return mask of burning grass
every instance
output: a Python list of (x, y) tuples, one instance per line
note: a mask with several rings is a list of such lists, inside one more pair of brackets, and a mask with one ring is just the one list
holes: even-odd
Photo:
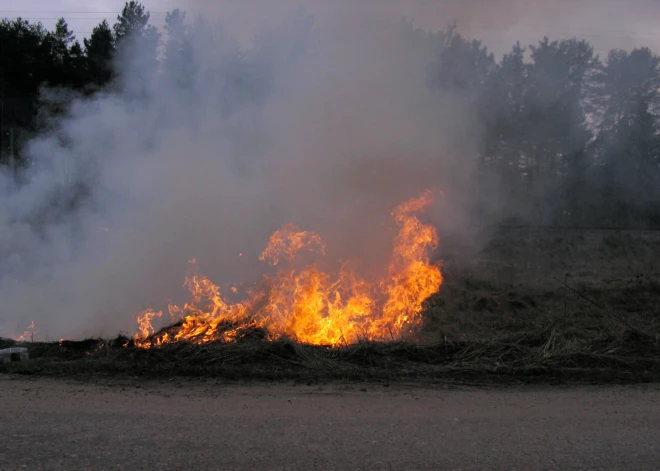
[[(139, 347), (150, 348), (178, 342), (198, 344), (235, 341), (243, 336), (245, 331), (260, 331), (271, 340), (290, 338), (304, 344), (337, 346), (352, 344), (360, 340), (379, 341), (398, 338), (418, 328), (422, 322), (423, 303), (440, 288), (443, 279), (439, 263), (430, 263), (428, 251), (438, 246), (438, 236), (434, 226), (422, 223), (418, 215), (434, 202), (433, 192), (428, 191), (393, 208), (391, 216), (398, 229), (387, 273), (381, 280), (364, 280), (344, 262), (338, 270), (323, 269), (315, 263), (305, 266), (294, 264), (279, 268), (273, 276), (264, 275), (261, 283), (248, 289), (242, 301), (231, 302), (211, 280), (195, 271), (188, 276), (184, 285), (190, 291), (190, 300), (182, 307), (172, 304), (168, 306), (170, 317), (182, 320), (174, 326), (154, 334), (153, 321), (163, 317), (163, 311), (149, 309), (137, 315), (138, 333), (134, 340)], [(289, 223), (273, 234), (260, 258), (275, 267), (282, 261), (294, 262), (296, 255), (303, 250), (325, 254), (325, 245), (319, 234), (303, 231)]]
[[(656, 313), (659, 297), (653, 279), (645, 284), (622, 279), (619, 283), (572, 284), (580, 295), (558, 283), (511, 285), (482, 279), (457, 277), (448, 269), (442, 290), (425, 302), (421, 317), (423, 321), (414, 337), (387, 341), (373, 341), (363, 338), (354, 343), (324, 346), (304, 344), (285, 336), (272, 340), (263, 326), (225, 321), (216, 325), (218, 338), (209, 342), (180, 341), (144, 349), (136, 346), (134, 337), (118, 337), (110, 341), (93, 339), (82, 342), (24, 343), (30, 350), (30, 362), (0, 365), (0, 372), (62, 376), (162, 378), (185, 377), (214, 378), (225, 380), (292, 380), (304, 382), (348, 381), (405, 382), (457, 382), (482, 384), (660, 382), (660, 326)], [(166, 334), (173, 336), (181, 329), (182, 320), (146, 337), (150, 343)], [(225, 331), (235, 332), (230, 342), (223, 341)]]
[[(331, 336), (311, 343), (295, 331), (276, 327), (299, 324), (273, 323), (268, 316), (227, 316), (229, 305), (195, 291), (182, 319), (159, 330), (140, 331), (137, 337), (119, 337), (110, 341), (94, 339), (81, 342), (23, 343), (30, 351), (30, 362), (0, 364), (0, 372), (62, 376), (159, 378), (196, 377), (229, 380), (293, 380), (307, 382), (335, 381), (513, 383), (591, 383), (660, 381), (660, 269), (653, 256), (643, 263), (611, 252), (611, 242), (599, 243), (601, 236), (564, 234), (560, 237), (554, 234), (508, 235), (480, 256), (489, 263), (464, 267), (445, 256), (441, 290), (422, 302), (415, 301), (414, 322), (405, 324), (413, 331), (382, 329), (380, 335), (368, 336), (359, 328), (351, 341)], [(307, 243), (320, 254), (324, 249), (320, 240), (285, 227), (272, 240), (287, 241), (279, 246), (280, 264)], [(660, 236), (641, 235), (628, 243), (652, 253), (660, 248)], [(292, 319), (299, 315), (295, 308), (279, 319)], [(424, 266), (434, 267), (420, 251)], [(16, 342), (0, 339), (0, 345), (11, 346)], [(291, 299), (303, 292), (290, 288)], [(574, 251), (561, 257), (568, 245)], [(312, 334), (319, 324), (311, 322)], [(31, 330), (22, 339), (31, 340)], [(162, 343), (163, 337), (176, 340)], [(630, 251), (617, 248), (624, 255)]]

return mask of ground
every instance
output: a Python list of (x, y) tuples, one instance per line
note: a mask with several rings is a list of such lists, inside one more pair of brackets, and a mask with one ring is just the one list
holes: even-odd
[(286, 384), (241, 385), (199, 380), (143, 381), (132, 380), (79, 382), (0, 375), (0, 427), (2, 434), (0, 469), (56, 470), (91, 469), (157, 469), (162, 471), (184, 469), (397, 470), (414, 469), (494, 470), (611, 469), (655, 470), (659, 461), (660, 428), (656, 427), (660, 411), (660, 386), (633, 387), (625, 386), (554, 388), (514, 387), (482, 389), (451, 386), (422, 387), (399, 384), (386, 385), (336, 383), (317, 386)]

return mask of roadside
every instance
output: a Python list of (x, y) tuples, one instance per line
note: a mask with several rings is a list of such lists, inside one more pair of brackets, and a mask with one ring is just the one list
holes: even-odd
[(99, 380), (94, 383), (0, 375), (0, 421), (4, 439), (0, 452), (0, 469), (68, 470), (81, 469), (427, 469), (656, 469), (660, 458), (660, 386), (548, 387), (481, 389), (452, 386), (416, 387), (404, 385), (346, 384), (309, 385), (275, 384), (231, 385), (213, 380), (189, 380), (178, 378), (171, 381)]

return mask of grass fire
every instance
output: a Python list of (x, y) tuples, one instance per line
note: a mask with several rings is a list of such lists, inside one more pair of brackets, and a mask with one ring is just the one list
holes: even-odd
[[(0, 350), (28, 348), (30, 361), (0, 362), (2, 372), (57, 375), (118, 374), (142, 377), (206, 376), (225, 379), (294, 380), (463, 381), (660, 381), (660, 58), (644, 40), (621, 43), (555, 31), (538, 37), (491, 36), (474, 28), (473, 13), (495, 18), (502, 5), (492, 6), (412, 6), (413, 2), (337, 2), (270, 0), (257, 9), (244, 2), (190, 0), (185, 7), (152, 16), (140, 2), (128, 1), (113, 22), (101, 21), (81, 43), (63, 17), (49, 26), (16, 17), (0, 21), (5, 67), (0, 68), (0, 99), (5, 109), (0, 136)], [(571, 9), (571, 24), (601, 24), (607, 15), (588, 6), (584, 18)], [(507, 16), (522, 24), (525, 10), (517, 3)], [(628, 18), (634, 8), (625, 8), (615, 19)]]
[[(440, 266), (430, 262), (428, 251), (438, 246), (438, 236), (434, 226), (422, 222), (417, 216), (434, 202), (434, 194), (430, 190), (399, 205), (392, 211), (391, 216), (398, 229), (387, 274), (383, 279), (372, 281), (363, 279), (352, 270), (349, 263), (343, 263), (337, 273), (328, 273), (313, 263), (300, 269), (281, 267), (274, 276), (265, 276), (258, 285), (248, 290), (248, 298), (238, 302), (229, 302), (223, 296), (219, 287), (195, 269), (187, 278), (184, 286), (190, 291), (191, 299), (182, 307), (170, 303), (168, 310), (173, 320), (179, 321), (173, 326), (154, 333), (153, 320), (162, 317), (163, 311), (147, 310), (137, 316), (139, 331), (135, 337), (136, 345), (147, 348), (175, 342), (201, 343), (234, 341), (251, 333), (260, 332), (270, 341), (285, 337), (304, 344), (336, 346), (354, 343), (360, 340), (398, 340), (420, 326), (424, 301), (439, 290), (443, 280)], [(259, 259), (274, 266), (294, 261), (301, 250), (325, 254), (325, 244), (319, 234), (302, 231), (294, 225), (288, 223), (272, 235)]]

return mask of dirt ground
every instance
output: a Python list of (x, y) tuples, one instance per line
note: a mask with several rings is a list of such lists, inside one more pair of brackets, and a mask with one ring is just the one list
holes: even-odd
[(188, 469), (343, 469), (453, 469), (457, 470), (486, 469), (530, 470), (553, 469), (657, 469), (660, 458), (660, 386), (633, 387), (502, 389), (469, 389), (452, 386), (428, 388), (399, 385), (365, 385), (299, 386), (291, 384), (240, 385), (174, 379), (155, 384), (131, 380), (85, 383), (0, 375), (0, 470), (154, 469), (163, 470)]

